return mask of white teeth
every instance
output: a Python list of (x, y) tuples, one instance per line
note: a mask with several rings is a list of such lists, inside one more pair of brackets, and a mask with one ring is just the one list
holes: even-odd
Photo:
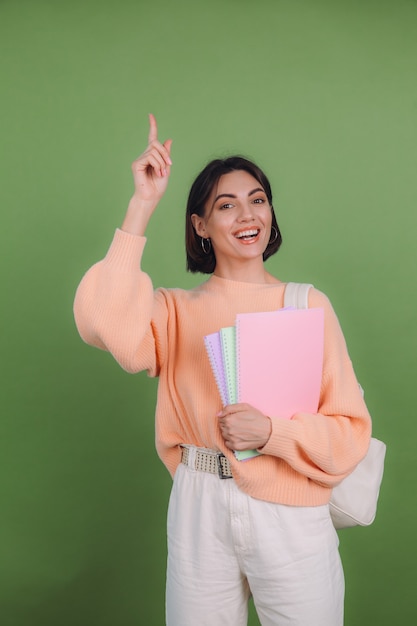
[(238, 238), (242, 238), (257, 235), (259, 231), (257, 229), (253, 229), (253, 230), (242, 231), (235, 236)]

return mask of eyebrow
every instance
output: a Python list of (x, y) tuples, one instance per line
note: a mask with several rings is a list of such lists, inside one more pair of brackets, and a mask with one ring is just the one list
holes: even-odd
[[(213, 202), (213, 206), (220, 198), (236, 198), (238, 197), (234, 194), (230, 194), (224, 193), (223, 194), (219, 194), (214, 200)], [(253, 195), (258, 192), (262, 192), (265, 193), (264, 189), (260, 187), (259, 187), (252, 190), (248, 193), (248, 197), (252, 196)]]

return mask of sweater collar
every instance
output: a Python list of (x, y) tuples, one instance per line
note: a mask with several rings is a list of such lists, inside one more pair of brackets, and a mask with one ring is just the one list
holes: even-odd
[(247, 292), (253, 292), (258, 291), (261, 289), (273, 289), (279, 287), (281, 287), (285, 284), (281, 282), (267, 283), (255, 283), (242, 281), (238, 281), (220, 277), (214, 274), (203, 284), (206, 288), (218, 291), (240, 292), (238, 293)]

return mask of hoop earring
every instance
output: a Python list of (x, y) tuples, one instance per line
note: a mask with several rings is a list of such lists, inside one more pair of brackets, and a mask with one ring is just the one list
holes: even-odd
[[(207, 239), (201, 238), (201, 246), (203, 250), (203, 251), (207, 256), (211, 251), (211, 242), (210, 238), (205, 238)], [(206, 242), (207, 242), (208, 248), (206, 248), (205, 243)]]
[(277, 240), (278, 236), (278, 232), (276, 227), (275, 226), (271, 226), (271, 233), (273, 229), (274, 231), (274, 238), (268, 242), (268, 245), (273, 243)]

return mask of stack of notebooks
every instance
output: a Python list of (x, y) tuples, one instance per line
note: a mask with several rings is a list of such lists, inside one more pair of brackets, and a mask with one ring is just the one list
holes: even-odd
[[(237, 314), (235, 326), (222, 328), (217, 332), (204, 337), (205, 345), (223, 405), (239, 403), (248, 403), (272, 418), (290, 419), (297, 412), (317, 413), (322, 378), (324, 329), (324, 312), (322, 308), (295, 309), (289, 307), (275, 311)], [(236, 459), (245, 460), (260, 454), (256, 450), (235, 451)]]

